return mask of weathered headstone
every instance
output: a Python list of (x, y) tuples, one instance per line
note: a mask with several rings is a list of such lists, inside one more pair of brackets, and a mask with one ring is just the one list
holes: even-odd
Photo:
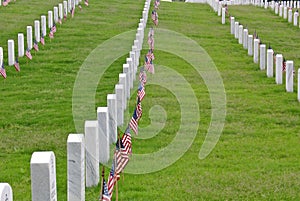
[(239, 25), (239, 35), (238, 33), (239, 37), (239, 41), (238, 39), (239, 44), (242, 44), (243, 42), (243, 25)]
[(107, 97), (107, 103), (109, 119), (109, 130), (110, 142), (111, 144), (116, 142), (117, 140), (117, 115), (116, 106), (117, 108), (116, 99), (116, 95), (114, 94), (108, 94)]
[(13, 194), (11, 186), (7, 183), (0, 183), (0, 200), (3, 201), (13, 201)]
[(235, 38), (238, 39), (239, 37), (239, 22), (235, 22), (235, 33), (234, 31), (235, 35)]
[(230, 30), (231, 34), (235, 34), (235, 19), (232, 15), (230, 18)]
[(122, 126), (124, 123), (124, 103), (123, 103), (125, 98), (124, 95), (124, 88), (122, 84), (116, 84), (115, 87), (116, 100), (117, 106), (117, 126)]
[(222, 8), (222, 24), (225, 24), (225, 8)]
[(96, 120), (92, 121), (85, 121), (85, 135), (86, 155), (86, 187), (88, 187), (97, 186), (99, 182), (99, 146), (98, 121)]
[(276, 57), (276, 73), (275, 78), (276, 84), (282, 84), (282, 70), (283, 58), (282, 54), (277, 54)]
[(292, 18), (293, 16), (292, 9), (289, 9), (288, 12), (288, 22), (291, 23), (292, 23)]
[(109, 158), (109, 151), (110, 153), (109, 144), (109, 140), (108, 123), (108, 108), (106, 107), (98, 107), (97, 110), (98, 129), (99, 148), (99, 162), (102, 164), (104, 164), (108, 162)]
[(296, 26), (298, 25), (298, 19), (299, 13), (298, 12), (294, 12), (293, 25)]
[(45, 37), (47, 33), (46, 18), (45, 14), (44, 16), (43, 14), (41, 17), (41, 25), (42, 35)]
[(40, 42), (40, 21), (39, 20), (35, 20), (34, 23), (35, 27), (34, 25), (35, 29), (34, 27), (35, 31), (34, 29), (35, 33), (35, 40), (38, 42)]
[(253, 35), (248, 35), (248, 46), (247, 44), (248, 48), (248, 55), (251, 56), (253, 55)]
[(48, 27), (50, 30), (53, 26), (53, 12), (52, 11), (48, 11)]
[(272, 49), (268, 49), (267, 52), (267, 73), (266, 71), (267, 77), (273, 77), (273, 53), (274, 53)]
[(32, 155), (30, 163), (31, 171), (31, 185), (32, 197), (32, 201), (43, 201), (41, 200), (57, 201), (56, 177), (56, 167), (55, 156), (53, 152), (51, 151), (47, 151), (43, 152), (34, 152)]
[(10, 39), (9, 41), (8, 39), (8, 65), (10, 66), (14, 65), (15, 61), (15, 57), (14, 46), (14, 40)]
[(85, 201), (85, 144), (84, 135), (82, 134), (69, 134), (67, 141), (67, 193), (68, 201)]
[(18, 33), (18, 57), (23, 57), (24, 55), (24, 34), (22, 33)]
[(289, 92), (293, 92), (293, 61), (286, 61), (286, 91)]
[(265, 66), (266, 54), (266, 45), (264, 44), (260, 44), (260, 70), (265, 70)]
[(244, 29), (243, 32), (243, 48), (246, 49), (248, 48), (248, 29)]
[(30, 51), (31, 50), (33, 46), (33, 40), (32, 36), (33, 38), (32, 33), (32, 26), (27, 26), (27, 49), (28, 47)]

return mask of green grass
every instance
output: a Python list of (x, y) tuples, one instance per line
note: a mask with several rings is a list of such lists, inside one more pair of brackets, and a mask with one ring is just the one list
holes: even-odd
[[(159, 27), (179, 32), (195, 41), (204, 48), (213, 60), (222, 77), (226, 91), (227, 111), (225, 126), (219, 142), (210, 155), (203, 160), (199, 160), (198, 155), (211, 121), (211, 107), (208, 90), (203, 80), (187, 62), (175, 55), (162, 51), (155, 50), (155, 64), (167, 66), (175, 70), (186, 79), (195, 93), (198, 101), (200, 115), (198, 132), (193, 144), (183, 156), (171, 166), (157, 172), (139, 175), (125, 174), (118, 185), (120, 200), (294, 200), (300, 200), (299, 123), (299, 104), (295, 93), (286, 93), (284, 85), (276, 85), (274, 79), (267, 78), (265, 72), (259, 70), (259, 67), (231, 34), (228, 19), (226, 25), (221, 25), (221, 18), (214, 13), (208, 5), (177, 2), (169, 3), (161, 2), (159, 13)], [(27, 63), (25, 58), (20, 58), (21, 72), (17, 73), (12, 67), (6, 67), (8, 78), (0, 82), (0, 113), (0, 181), (10, 183), (13, 189), (14, 200), (31, 200), (30, 173), (30, 157), (34, 151), (51, 150), (55, 152), (57, 163), (57, 175), (58, 201), (67, 200), (66, 142), (68, 134), (76, 132), (72, 114), (72, 95), (73, 87), (79, 68), (91, 51), (106, 40), (123, 32), (136, 29), (144, 4), (142, 0), (132, 2), (124, 0), (100, 1), (90, 0), (90, 6), (80, 12), (76, 10), (75, 17), (64, 22), (51, 42), (47, 39), (44, 47)], [(248, 26), (250, 34), (256, 30), (263, 42), (270, 43), (275, 52), (281, 53), (289, 60), (294, 60), (294, 65), (299, 67), (299, 28), (291, 25), (268, 10), (247, 6), (229, 6), (229, 12), (241, 23)], [(145, 89), (147, 94), (143, 103), (143, 116), (141, 120), (141, 128), (150, 124), (149, 111), (152, 106), (159, 103), (167, 113), (166, 125), (161, 132), (153, 138), (145, 140), (133, 138), (133, 153), (148, 153), (157, 151), (169, 144), (174, 138), (180, 122), (179, 104), (172, 93), (162, 86), (148, 84)], [(9, 20), (0, 23), (0, 44), (5, 50), (8, 38), (17, 39), (17, 32), (26, 32), (26, 25), (33, 25), (33, 21), (53, 7), (58, 1), (43, 2), (36, 0), (27, 1), (19, 0), (6, 8), (0, 7), (0, 18)], [(100, 81), (95, 98), (96, 102), (95, 108), (106, 104), (106, 94), (112, 93), (127, 54), (114, 62), (108, 69)], [(97, 200), (100, 186), (86, 189), (86, 201)], [(133, 110), (135, 95), (131, 96), (129, 111)], [(35, 7), (28, 12), (24, 11), (23, 6)], [(132, 44), (128, 44), (129, 51)]]

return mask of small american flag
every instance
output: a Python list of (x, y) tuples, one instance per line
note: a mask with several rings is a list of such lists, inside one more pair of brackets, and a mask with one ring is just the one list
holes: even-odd
[(145, 89), (143, 85), (142, 86), (142, 82), (139, 86), (137, 94), (139, 100), (142, 101), (145, 95)]
[(87, 7), (89, 5), (88, 0), (84, 0), (86, 1), (84, 2)]
[(9, 0), (4, 0), (3, 2), (3, 6), (7, 6), (9, 2), (7, 1)]
[(68, 14), (64, 13), (64, 20), (67, 20), (67, 15)]
[(7, 77), (6, 72), (4, 65), (4, 63), (2, 63), (2, 65), (0, 69), (0, 74), (4, 77), (2, 78), (6, 78)]
[(73, 19), (74, 15), (75, 10), (72, 6), (71, 11), (71, 15)]
[(56, 28), (56, 24), (54, 23), (51, 30), (52, 30), (53, 33), (56, 33), (57, 29)]
[(105, 179), (103, 179), (103, 187), (102, 196), (101, 200), (104, 201), (111, 201), (111, 196), (109, 194), (107, 185)]
[(139, 121), (142, 116), (142, 109), (141, 100), (140, 102), (139, 97), (137, 101), (136, 111), (137, 117), (137, 121)]
[(115, 168), (115, 164), (116, 162), (114, 158), (112, 165), (108, 179), (107, 186), (108, 184), (108, 193), (111, 198), (113, 190), (113, 189), (116, 182), (120, 177), (117, 173), (116, 175)]
[(62, 20), (59, 16), (58, 18), (58, 23), (61, 24), (62, 24)]
[(116, 174), (120, 174), (126, 166), (129, 161), (129, 157), (121, 140), (122, 139), (118, 139), (117, 143), (116, 144), (116, 150), (115, 154), (116, 162)]
[(285, 59), (283, 59), (282, 70), (284, 73), (286, 70), (286, 63)]
[(39, 51), (38, 44), (36, 40), (34, 40), (34, 44), (33, 47), (35, 51)]
[(136, 109), (135, 109), (132, 117), (129, 123), (130, 128), (131, 128), (136, 135), (138, 134), (138, 120), (137, 122), (138, 117), (136, 111)]
[(30, 49), (28, 48), (27, 47), (26, 52), (25, 54), (28, 59), (32, 60), (32, 56), (30, 52)]
[(81, 12), (82, 8), (81, 3), (80, 5), (79, 3), (78, 7), (80, 10)]
[(42, 35), (40, 41), (42, 45), (45, 45), (44, 35)]
[(122, 137), (122, 143), (124, 146), (125, 151), (127, 154), (131, 154), (132, 152), (132, 147), (131, 149), (132, 145), (131, 138), (130, 130), (129, 126), (128, 126), (125, 131), (124, 135)]
[(149, 63), (145, 63), (145, 67), (147, 71), (153, 74), (155, 73), (154, 69), (154, 65), (153, 65), (152, 61)]
[(49, 33), (49, 38), (52, 38), (50, 39), (54, 38), (54, 34), (52, 30), (52, 28)]
[(146, 86), (145, 85), (147, 81), (147, 75), (144, 69), (144, 67), (142, 67), (140, 68), (139, 79), (140, 81), (142, 86)]
[(16, 59), (14, 65), (14, 66), (16, 70), (16, 71), (20, 72), (20, 66), (18, 60), (19, 59)]

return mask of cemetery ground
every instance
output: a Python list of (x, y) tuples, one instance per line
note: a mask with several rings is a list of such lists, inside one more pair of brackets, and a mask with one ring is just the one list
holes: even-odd
[[(168, 3), (161, 2), (159, 13), (159, 28), (169, 29), (183, 34), (196, 42), (207, 51), (221, 74), (226, 92), (227, 106), (225, 126), (219, 141), (209, 156), (202, 160), (197, 158), (211, 121), (211, 107), (208, 90), (203, 80), (188, 63), (175, 55), (166, 52), (155, 50), (155, 63), (173, 68), (189, 82), (198, 100), (200, 116), (198, 133), (190, 149), (174, 164), (158, 172), (140, 175), (128, 174), (121, 175), (121, 179), (118, 183), (119, 200), (263, 200), (267, 199), (292, 200), (300, 200), (299, 123), (299, 104), (296, 93), (286, 93), (284, 85), (276, 85), (274, 78), (267, 78), (264, 70), (260, 71), (258, 66), (231, 34), (228, 17), (225, 25), (221, 25), (221, 18), (206, 4), (191, 4), (179, 2)], [(0, 182), (9, 182), (13, 190), (14, 200), (31, 200), (30, 173), (30, 156), (35, 151), (53, 150), (56, 156), (57, 186), (58, 201), (67, 200), (67, 155), (66, 146), (68, 133), (76, 133), (72, 113), (72, 92), (77, 73), (82, 63), (92, 50), (106, 40), (121, 33), (135, 29), (141, 16), (144, 0), (131, 1), (121, 0), (102, 1), (90, 0), (89, 7), (83, 7), (82, 12), (77, 9), (74, 19), (69, 18), (61, 26), (57, 25), (57, 32), (51, 42), (47, 36), (45, 47), (40, 46), (40, 52), (32, 52), (33, 60), (27, 62), (25, 57), (20, 59), (21, 73), (6, 65), (7, 79), (0, 82), (0, 113)], [(229, 12), (252, 33), (255, 29), (264, 44), (270, 43), (275, 52), (282, 53), (287, 60), (293, 60), (296, 72), (300, 64), (298, 55), (300, 48), (300, 30), (269, 11), (251, 6), (229, 6)], [(146, 96), (143, 102), (143, 116), (139, 125), (143, 127), (150, 124), (149, 111), (153, 105), (160, 104), (168, 114), (165, 126), (159, 134), (149, 140), (133, 139), (133, 153), (148, 153), (157, 151), (165, 147), (171, 142), (180, 126), (180, 107), (173, 94), (164, 87), (148, 84), (146, 88)], [(17, 32), (26, 32), (26, 25), (33, 25), (34, 19), (40, 19), (40, 15), (53, 8), (59, 1), (18, 0), (5, 8), (0, 7), (0, 15), (3, 20), (0, 24), (1, 31), (0, 44), (6, 51), (7, 39), (17, 39)], [(99, 82), (96, 95), (95, 118), (96, 120), (96, 107), (106, 105), (106, 94), (112, 93), (127, 54), (115, 61), (108, 69)], [(86, 189), (86, 200), (98, 200), (99, 186)], [(135, 100), (135, 91), (132, 91), (129, 110), (131, 114)], [(148, 27), (152, 25), (149, 15)], [(106, 167), (106, 178), (110, 169)], [(179, 41), (169, 41), (174, 44)], [(128, 44), (129, 51), (132, 44)]]

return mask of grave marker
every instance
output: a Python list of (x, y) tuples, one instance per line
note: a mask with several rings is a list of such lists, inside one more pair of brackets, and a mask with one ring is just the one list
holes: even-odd
[(273, 77), (273, 51), (272, 49), (268, 49), (267, 52), (267, 70), (266, 74), (267, 72), (267, 77)]
[(275, 78), (276, 84), (282, 84), (282, 70), (283, 58), (282, 54), (277, 54), (276, 57), (276, 73)]
[(56, 5), (53, 9), (54, 21), (56, 24), (58, 21), (58, 8)]
[(287, 19), (287, 7), (285, 5), (283, 12), (283, 18), (286, 19)]
[(11, 186), (7, 183), (0, 183), (0, 200), (3, 201), (13, 201), (13, 194)]
[(239, 37), (239, 22), (235, 22), (235, 33), (234, 31), (235, 35), (235, 38), (238, 39)]
[(67, 1), (63, 1), (63, 6), (64, 14), (64, 18), (66, 18), (68, 13), (68, 2)]
[(34, 27), (35, 31), (35, 40), (38, 42), (40, 42), (40, 21), (39, 20), (35, 20), (34, 22), (35, 28)]
[(124, 104), (123, 106), (124, 110), (126, 109), (127, 105), (127, 92), (126, 94), (127, 89), (129, 86), (127, 85), (126, 78), (126, 74), (124, 73), (120, 73), (119, 76), (119, 84), (123, 85), (124, 100), (123, 104)]
[(230, 17), (230, 26), (231, 34), (235, 34), (235, 18), (234, 17)]
[(44, 152), (34, 152), (32, 155), (30, 163), (31, 173), (31, 183), (32, 201), (43, 201), (41, 200), (57, 201), (56, 177), (56, 167), (55, 156), (53, 152), (51, 151), (46, 151)]
[(85, 201), (85, 144), (84, 135), (82, 134), (70, 134), (68, 135), (67, 144), (67, 175), (67, 193), (68, 201)]
[(130, 97), (130, 87), (127, 86), (130, 86), (130, 82), (133, 82), (130, 78), (129, 65), (127, 64), (123, 64), (123, 73), (126, 74), (126, 87), (127, 85), (126, 89), (124, 89), (126, 93), (126, 98), (129, 99)]
[(52, 11), (48, 11), (48, 27), (50, 30), (53, 26), (53, 12)]
[(244, 49), (248, 49), (248, 29), (244, 29), (243, 32), (243, 47)]
[(59, 17), (61, 21), (63, 18), (64, 13), (63, 12), (63, 4), (61, 3), (59, 3), (59, 8), (58, 6), (59, 12)]
[(222, 24), (225, 24), (225, 8), (223, 6), (222, 11)]
[(289, 92), (293, 92), (293, 61), (286, 61), (286, 91)]
[(239, 44), (242, 44), (243, 42), (243, 25), (239, 25), (239, 35), (238, 33), (239, 37), (239, 41), (238, 39)]
[(8, 65), (10, 66), (14, 65), (15, 61), (15, 57), (14, 46), (14, 40), (10, 40), (12, 39), (8, 40)]
[(253, 35), (248, 35), (248, 55), (251, 56), (253, 55)]
[(86, 187), (88, 187), (97, 186), (99, 182), (99, 141), (98, 136), (99, 138), (98, 129), (98, 121), (96, 120), (94, 121), (85, 121), (85, 135), (86, 155)]
[(279, 8), (279, 16), (282, 17), (283, 15), (283, 5), (280, 5)]
[(27, 26), (27, 49), (28, 47), (30, 51), (31, 50), (33, 46), (32, 30), (32, 26)]
[(294, 21), (293, 19), (293, 25), (296, 26), (298, 25), (298, 19), (299, 13), (297, 12), (294, 13), (294, 19), (293, 17)]
[(111, 144), (116, 142), (117, 140), (117, 115), (116, 106), (117, 108), (116, 99), (116, 95), (114, 94), (108, 94), (107, 97), (108, 117), (109, 115), (109, 130), (110, 142)]
[(24, 34), (22, 33), (18, 33), (18, 57), (23, 57), (24, 55)]
[(291, 23), (292, 23), (292, 18), (293, 16), (292, 9), (289, 9), (288, 12), (288, 22)]
[(42, 15), (41, 18), (41, 23), (42, 35), (45, 37), (47, 33), (47, 31), (46, 26), (47, 28), (46, 23), (46, 16)]
[(264, 44), (260, 44), (260, 70), (265, 70), (265, 66), (266, 54), (266, 45)]
[(98, 107), (97, 110), (98, 129), (99, 150), (99, 162), (102, 164), (104, 164), (108, 162), (109, 158), (109, 151), (110, 153), (109, 146), (109, 135), (108, 128), (109, 130), (108, 121), (108, 108), (106, 107)]
[(117, 106), (117, 126), (122, 126), (124, 123), (124, 103), (123, 103), (125, 98), (124, 95), (123, 89), (124, 91), (124, 89), (122, 84), (116, 84), (115, 87), (116, 100)]

